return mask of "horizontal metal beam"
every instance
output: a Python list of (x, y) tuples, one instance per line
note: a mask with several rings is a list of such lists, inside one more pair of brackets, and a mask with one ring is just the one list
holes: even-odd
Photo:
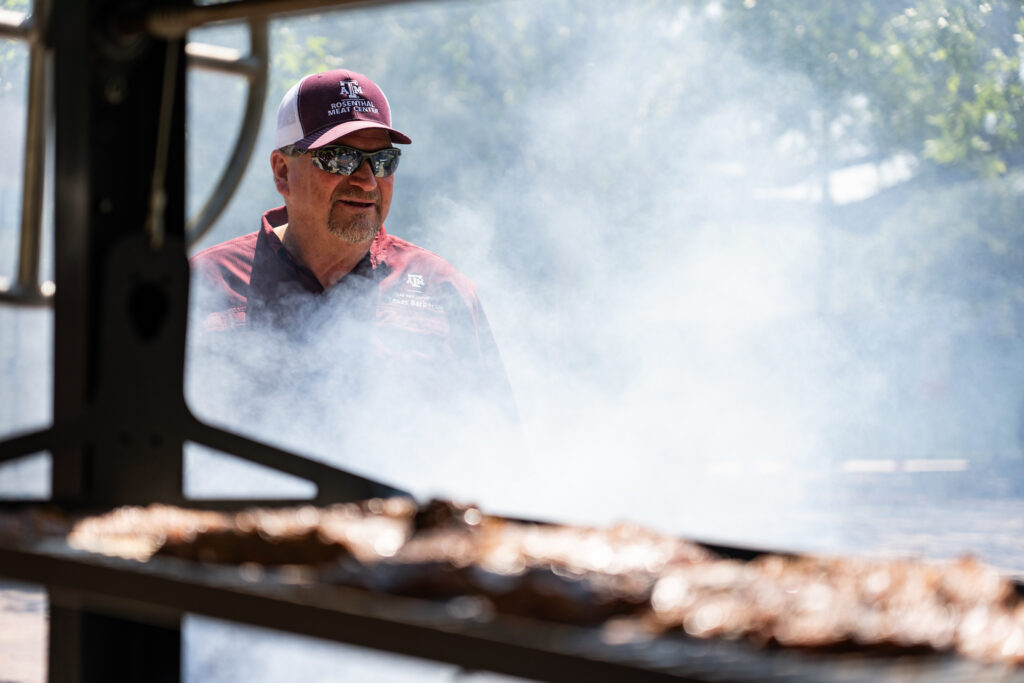
[(55, 289), (55, 284), (51, 281), (45, 281), (35, 286), (24, 287), (17, 283), (12, 284), (5, 278), (0, 277), (0, 304), (9, 304), (28, 307), (47, 307), (52, 306)]
[[(232, 2), (179, 9), (157, 9), (149, 13), (143, 21), (145, 30), (156, 36), (166, 39), (176, 39), (184, 37), (189, 30), (211, 23), (307, 13), (335, 9), (363, 9), (388, 5), (407, 4), (424, 0), (238, 0)], [(34, 27), (33, 17), (25, 12), (0, 9), (0, 38), (23, 40), (32, 40)], [(128, 30), (138, 27), (123, 27)]]
[[(197, 42), (189, 42), (185, 48), (189, 66), (202, 69), (242, 75), (252, 79), (258, 74), (259, 64), (254, 58), (241, 56), (240, 50)], [(35, 38), (35, 26), (34, 17), (23, 12), (0, 9), (0, 38), (30, 42)]]
[(151, 11), (144, 18), (144, 29), (153, 35), (168, 39), (182, 38), (189, 30), (209, 23), (244, 20), (249, 18), (291, 15), (327, 10), (360, 9), (417, 2), (423, 0), (237, 0), (233, 2), (184, 8), (162, 8)]
[(254, 569), (204, 566), (160, 557), (145, 563), (61, 551), (38, 553), (0, 547), (0, 575), (45, 586), (59, 597), (60, 603), (80, 609), (161, 625), (186, 612), (452, 664), (471, 670), (485, 670), (542, 681), (573, 683), (583, 681), (675, 682), (697, 680), (677, 671), (666, 671), (634, 661), (630, 648), (607, 646), (598, 630), (503, 617), (496, 619), (483, 615), (454, 616), (448, 605), (330, 586), (273, 584), (252, 574)]
[(743, 642), (695, 639), (676, 634), (630, 640), (600, 626), (577, 626), (494, 614), (471, 599), (446, 603), (376, 593), (316, 582), (316, 569), (208, 565), (161, 557), (142, 562), (76, 552), (54, 540), (20, 548), (0, 547), (0, 576), (45, 586), (62, 606), (158, 626), (174, 623), (182, 614), (191, 613), (456, 665), (470, 671), (489, 671), (541, 681), (566, 682), (585, 681), (761, 683), (865, 683), (883, 680), (893, 683), (1024, 683), (1024, 670), (963, 659), (951, 653), (896, 656), (866, 652), (829, 653), (754, 647)]

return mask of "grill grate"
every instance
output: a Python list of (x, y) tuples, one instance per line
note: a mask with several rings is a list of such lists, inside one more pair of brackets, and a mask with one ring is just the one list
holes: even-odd
[(0, 548), (0, 573), (10, 578), (45, 584), (56, 597), (74, 595), (77, 604), (159, 625), (164, 618), (178, 619), (189, 612), (455, 664), (471, 670), (484, 670), (547, 681), (591, 680), (820, 683), (895, 682), (975, 683), (1024, 681), (1024, 671), (961, 659), (949, 653), (889, 656), (858, 653), (819, 653), (778, 649), (758, 649), (740, 642), (695, 639), (673, 634), (645, 640), (614, 642), (606, 628), (573, 626), (492, 614), (457, 599), (444, 603), (381, 594), (314, 583), (312, 575), (288, 569), (268, 570), (257, 575), (244, 567), (212, 566), (157, 556), (144, 563), (83, 553), (52, 539), (17, 548)]

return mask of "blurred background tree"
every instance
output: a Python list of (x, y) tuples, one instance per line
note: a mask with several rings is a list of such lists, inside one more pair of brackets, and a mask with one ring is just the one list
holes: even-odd
[[(925, 0), (896, 4), (883, 0), (825, 3), (809, 1), (733, 0), (720, 4), (731, 47), (759, 63), (770, 64), (805, 75), (814, 86), (818, 105), (810, 110), (788, 111), (777, 120), (778, 130), (795, 129), (814, 144), (823, 183), (842, 167), (908, 155), (915, 170), (899, 185), (828, 212), (827, 220), (852, 232), (839, 240), (847, 254), (836, 259), (836, 281), (828, 285), (846, 294), (835, 297), (851, 319), (864, 320), (865, 309), (886, 300), (891, 306), (940, 302), (955, 310), (958, 332), (1016, 339), (1024, 325), (1024, 232), (1019, 221), (1024, 212), (1020, 171), (1024, 158), (1024, 90), (1021, 58), (1024, 8), (1018, 1), (964, 2)], [(874, 286), (856, 286), (851, 280), (862, 277), (867, 264)], [(949, 277), (951, 262), (970, 264)]]
[[(861, 0), (843, 3), (802, 1), (732, 0), (721, 4), (732, 46), (758, 62), (778, 65), (807, 75), (821, 94), (828, 143), (854, 135), (867, 154), (845, 160), (855, 162), (905, 152), (933, 166), (993, 178), (1024, 161), (1020, 130), (1024, 124), (1024, 94), (1019, 53), (1024, 22), (1020, 3), (1014, 0), (983, 2), (953, 2), (929, 0), (895, 4), (884, 0)], [(851, 120), (866, 123), (857, 130), (844, 125)]]

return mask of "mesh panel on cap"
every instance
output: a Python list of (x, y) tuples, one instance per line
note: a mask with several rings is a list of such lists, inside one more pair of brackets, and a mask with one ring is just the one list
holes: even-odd
[(305, 79), (304, 77), (287, 92), (278, 108), (277, 125), (275, 136), (274, 148), (278, 149), (286, 145), (292, 144), (302, 139), (305, 135), (302, 128), (298, 113), (298, 93), (300, 85)]

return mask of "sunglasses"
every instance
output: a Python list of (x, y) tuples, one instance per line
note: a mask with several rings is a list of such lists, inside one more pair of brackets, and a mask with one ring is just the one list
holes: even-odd
[(347, 176), (356, 172), (362, 164), (364, 160), (368, 160), (374, 176), (381, 178), (393, 175), (397, 169), (401, 152), (398, 148), (389, 148), (368, 152), (341, 145), (335, 145), (313, 150), (299, 150), (290, 145), (282, 150), (287, 154), (311, 154), (313, 165), (319, 169), (334, 174)]

